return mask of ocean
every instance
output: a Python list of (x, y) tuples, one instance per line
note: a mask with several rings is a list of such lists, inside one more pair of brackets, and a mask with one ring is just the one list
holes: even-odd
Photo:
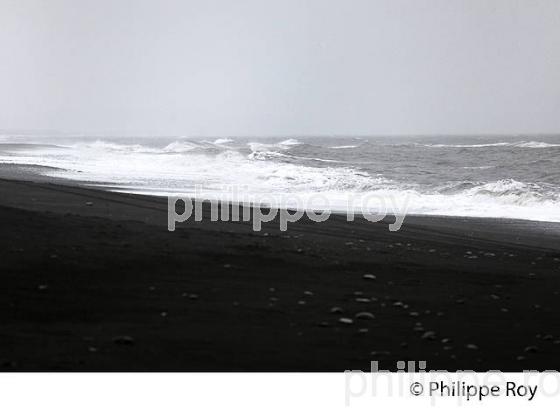
[(388, 206), (405, 210), (411, 214), (486, 217), (560, 222), (560, 136), (522, 137), (344, 137), (244, 138), (148, 138), (4, 135), (0, 139), (0, 163), (38, 166), (36, 171), (45, 176), (118, 191), (160, 196), (177, 195), (294, 207), (347, 211), (349, 207), (367, 207), (370, 212), (385, 212)]

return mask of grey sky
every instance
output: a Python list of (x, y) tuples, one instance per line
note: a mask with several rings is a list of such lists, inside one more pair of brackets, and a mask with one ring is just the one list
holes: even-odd
[(233, 135), (519, 133), (560, 132), (560, 0), (527, 0), (318, 0), (314, 1), (216, 0), (178, 1), (102, 0), (0, 0), (0, 129), (52, 129), (90, 133), (185, 135)]

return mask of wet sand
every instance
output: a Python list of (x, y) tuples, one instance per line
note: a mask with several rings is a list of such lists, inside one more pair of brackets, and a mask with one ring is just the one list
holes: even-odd
[(88, 371), (316, 371), (369, 370), (371, 360), (378, 360), (382, 369), (395, 370), (398, 360), (427, 361), (427, 369), (520, 370), (560, 369), (560, 226), (552, 224), (507, 220), (407, 216), (400, 232), (389, 232), (387, 223), (371, 223), (360, 218), (350, 223), (341, 214), (319, 224), (304, 219), (280, 233), (277, 221), (265, 224), (261, 232), (253, 232), (248, 222), (210, 222), (207, 210), (203, 221), (178, 224), (175, 232), (167, 232), (167, 200), (38, 182), (27, 182), (0, 179), (1, 256), (0, 365), (3, 371), (59, 370)]

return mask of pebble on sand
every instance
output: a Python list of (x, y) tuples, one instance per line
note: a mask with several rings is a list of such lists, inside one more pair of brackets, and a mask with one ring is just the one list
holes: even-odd
[(343, 317), (339, 319), (339, 322), (345, 324), (352, 324), (353, 322), (353, 320), (349, 318)]
[(48, 285), (44, 284), (42, 284), (38, 286), (38, 290), (46, 290), (48, 287)]
[(474, 344), (468, 344), (464, 346), (466, 347), (466, 348), (470, 350), (478, 350), (478, 346)]
[(372, 274), (364, 274), (362, 277), (363, 279), (368, 280), (375, 280), (376, 278), (376, 276)]
[(368, 332), (369, 330), (366, 328), (360, 328), (359, 330), (358, 328), (358, 333), (359, 333), (363, 334)]
[(426, 331), (421, 337), (422, 339), (429, 340), (435, 340), (436, 336), (435, 332), (433, 331)]
[(166, 311), (162, 311), (160, 314), (160, 316), (165, 318), (166, 316), (167, 318), (168, 314)]
[(134, 345), (135, 343), (135, 341), (133, 337), (125, 335), (121, 335), (123, 336), (117, 336), (113, 338), (113, 342), (116, 344), (121, 345), (128, 345), (126, 346)]
[(528, 346), (523, 350), (527, 353), (536, 353), (538, 350), (537, 346), (531, 345), (533, 346)]
[(341, 307), (335, 306), (330, 309), (330, 313), (336, 314), (337, 313), (343, 313), (343, 309)]
[(306, 303), (307, 302), (303, 300), (299, 300), (297, 303), (299, 304), (297, 305), (305, 305)]
[(313, 292), (309, 291), (305, 291), (302, 293), (306, 296), (312, 296), (314, 295)]
[(410, 312), (409, 315), (413, 317), (418, 317), (420, 314), (418, 312), (412, 311), (414, 312)]
[(85, 203), (86, 206), (93, 206), (93, 202), (88, 201), (88, 202)]
[(368, 320), (372, 320), (376, 318), (375, 317), (372, 313), (368, 312), (360, 312), (355, 315), (356, 319)]
[(359, 303), (369, 303), (372, 301), (368, 298), (356, 298), (355, 301)]
[(196, 294), (190, 294), (189, 297), (189, 299), (194, 300), (198, 299), (200, 297)]

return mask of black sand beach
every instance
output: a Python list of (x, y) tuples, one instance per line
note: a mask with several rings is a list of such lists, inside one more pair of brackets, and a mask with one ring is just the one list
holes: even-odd
[(195, 221), (179, 224), (175, 232), (167, 232), (167, 200), (38, 182), (0, 180), (1, 259), (0, 365), (4, 371), (318, 371), (369, 370), (371, 360), (379, 360), (381, 369), (395, 370), (397, 360), (426, 360), (428, 369), (502, 370), (506, 371), (560, 369), (560, 229), (559, 225), (509, 220), (407, 216), (400, 232), (389, 232), (386, 223), (371, 223), (360, 218), (350, 224), (340, 214), (319, 225), (304, 219), (280, 233), (277, 222), (266, 224), (261, 232), (253, 232), (249, 223)]

